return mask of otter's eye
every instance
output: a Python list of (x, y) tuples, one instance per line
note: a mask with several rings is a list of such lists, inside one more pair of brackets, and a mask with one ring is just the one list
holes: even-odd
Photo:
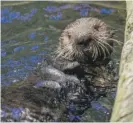
[(94, 29), (98, 31), (99, 31), (100, 26), (98, 25), (94, 25)]
[(71, 35), (69, 33), (68, 36), (69, 40), (71, 37)]

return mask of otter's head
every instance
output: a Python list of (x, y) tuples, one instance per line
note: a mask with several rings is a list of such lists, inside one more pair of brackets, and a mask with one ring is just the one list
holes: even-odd
[(111, 38), (112, 36), (112, 35), (108, 29), (106, 24), (102, 21), (96, 18), (80, 18), (82, 19), (78, 19), (67, 26), (62, 33), (60, 38), (59, 39), (59, 44), (57, 52), (58, 56), (57, 54), (58, 57), (62, 57), (69, 60), (77, 60), (90, 59), (94, 61), (98, 58), (100, 57), (104, 58), (111, 54), (112, 50), (113, 40), (115, 40)]

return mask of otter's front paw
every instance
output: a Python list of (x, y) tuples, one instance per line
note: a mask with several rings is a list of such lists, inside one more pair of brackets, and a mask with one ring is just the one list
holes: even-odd
[(81, 66), (80, 65), (78, 62), (72, 62), (68, 63), (65, 67), (64, 65), (64, 71), (67, 70), (72, 70), (77, 68)]

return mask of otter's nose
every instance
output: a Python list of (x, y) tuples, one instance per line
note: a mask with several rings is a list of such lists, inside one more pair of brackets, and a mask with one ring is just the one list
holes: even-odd
[(80, 46), (88, 46), (91, 41), (91, 39), (89, 38), (87, 39), (80, 40), (76, 43)]

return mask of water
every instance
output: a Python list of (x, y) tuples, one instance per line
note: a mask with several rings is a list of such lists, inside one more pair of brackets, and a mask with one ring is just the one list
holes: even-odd
[[(37, 63), (44, 59), (47, 54), (54, 50), (56, 46), (58, 41), (58, 37), (59, 37), (62, 30), (66, 25), (76, 19), (76, 18), (93, 16), (102, 19), (114, 29), (119, 31), (115, 33), (120, 41), (123, 41), (123, 37), (125, 18), (125, 12), (124, 8), (117, 7), (120, 9), (108, 7), (103, 6), (98, 3), (102, 4), (105, 2), (89, 2), (92, 4), (84, 3), (63, 3), (47, 2), (2, 2), (1, 20), (2, 26), (1, 50), (2, 62), (1, 66), (2, 70), (2, 86), (11, 84), (25, 78), (25, 77), (29, 71), (33, 70)], [(106, 6), (113, 6), (113, 3), (116, 7), (118, 5), (123, 7), (125, 2), (107, 2)], [(120, 48), (119, 46), (118, 49), (113, 56), (115, 59), (119, 60)]]
[[(13, 83), (18, 82), (24, 79), (28, 74), (31, 71), (48, 55), (55, 50), (56, 46), (58, 43), (58, 39), (62, 31), (67, 24), (73, 21), (78, 18), (83, 17), (96, 17), (106, 22), (113, 30), (117, 30), (116, 33), (116, 39), (123, 42), (124, 38), (124, 29), (126, 13), (125, 10), (125, 2), (97, 2), (75, 3), (52, 2), (38, 1), (30, 2), (2, 2), (1, 17), (2, 34), (1, 39), (1, 58), (2, 56), (1, 63), (1, 82), (2, 86), (8, 86)], [(121, 46), (115, 45), (114, 47), (115, 51), (113, 52), (112, 57), (116, 62), (120, 60)], [(98, 103), (92, 103), (93, 108), (100, 107)], [(107, 113), (107, 109), (106, 111), (103, 107), (96, 109), (99, 110), (103, 110), (103, 112)], [(70, 117), (73, 118), (75, 117)]]

